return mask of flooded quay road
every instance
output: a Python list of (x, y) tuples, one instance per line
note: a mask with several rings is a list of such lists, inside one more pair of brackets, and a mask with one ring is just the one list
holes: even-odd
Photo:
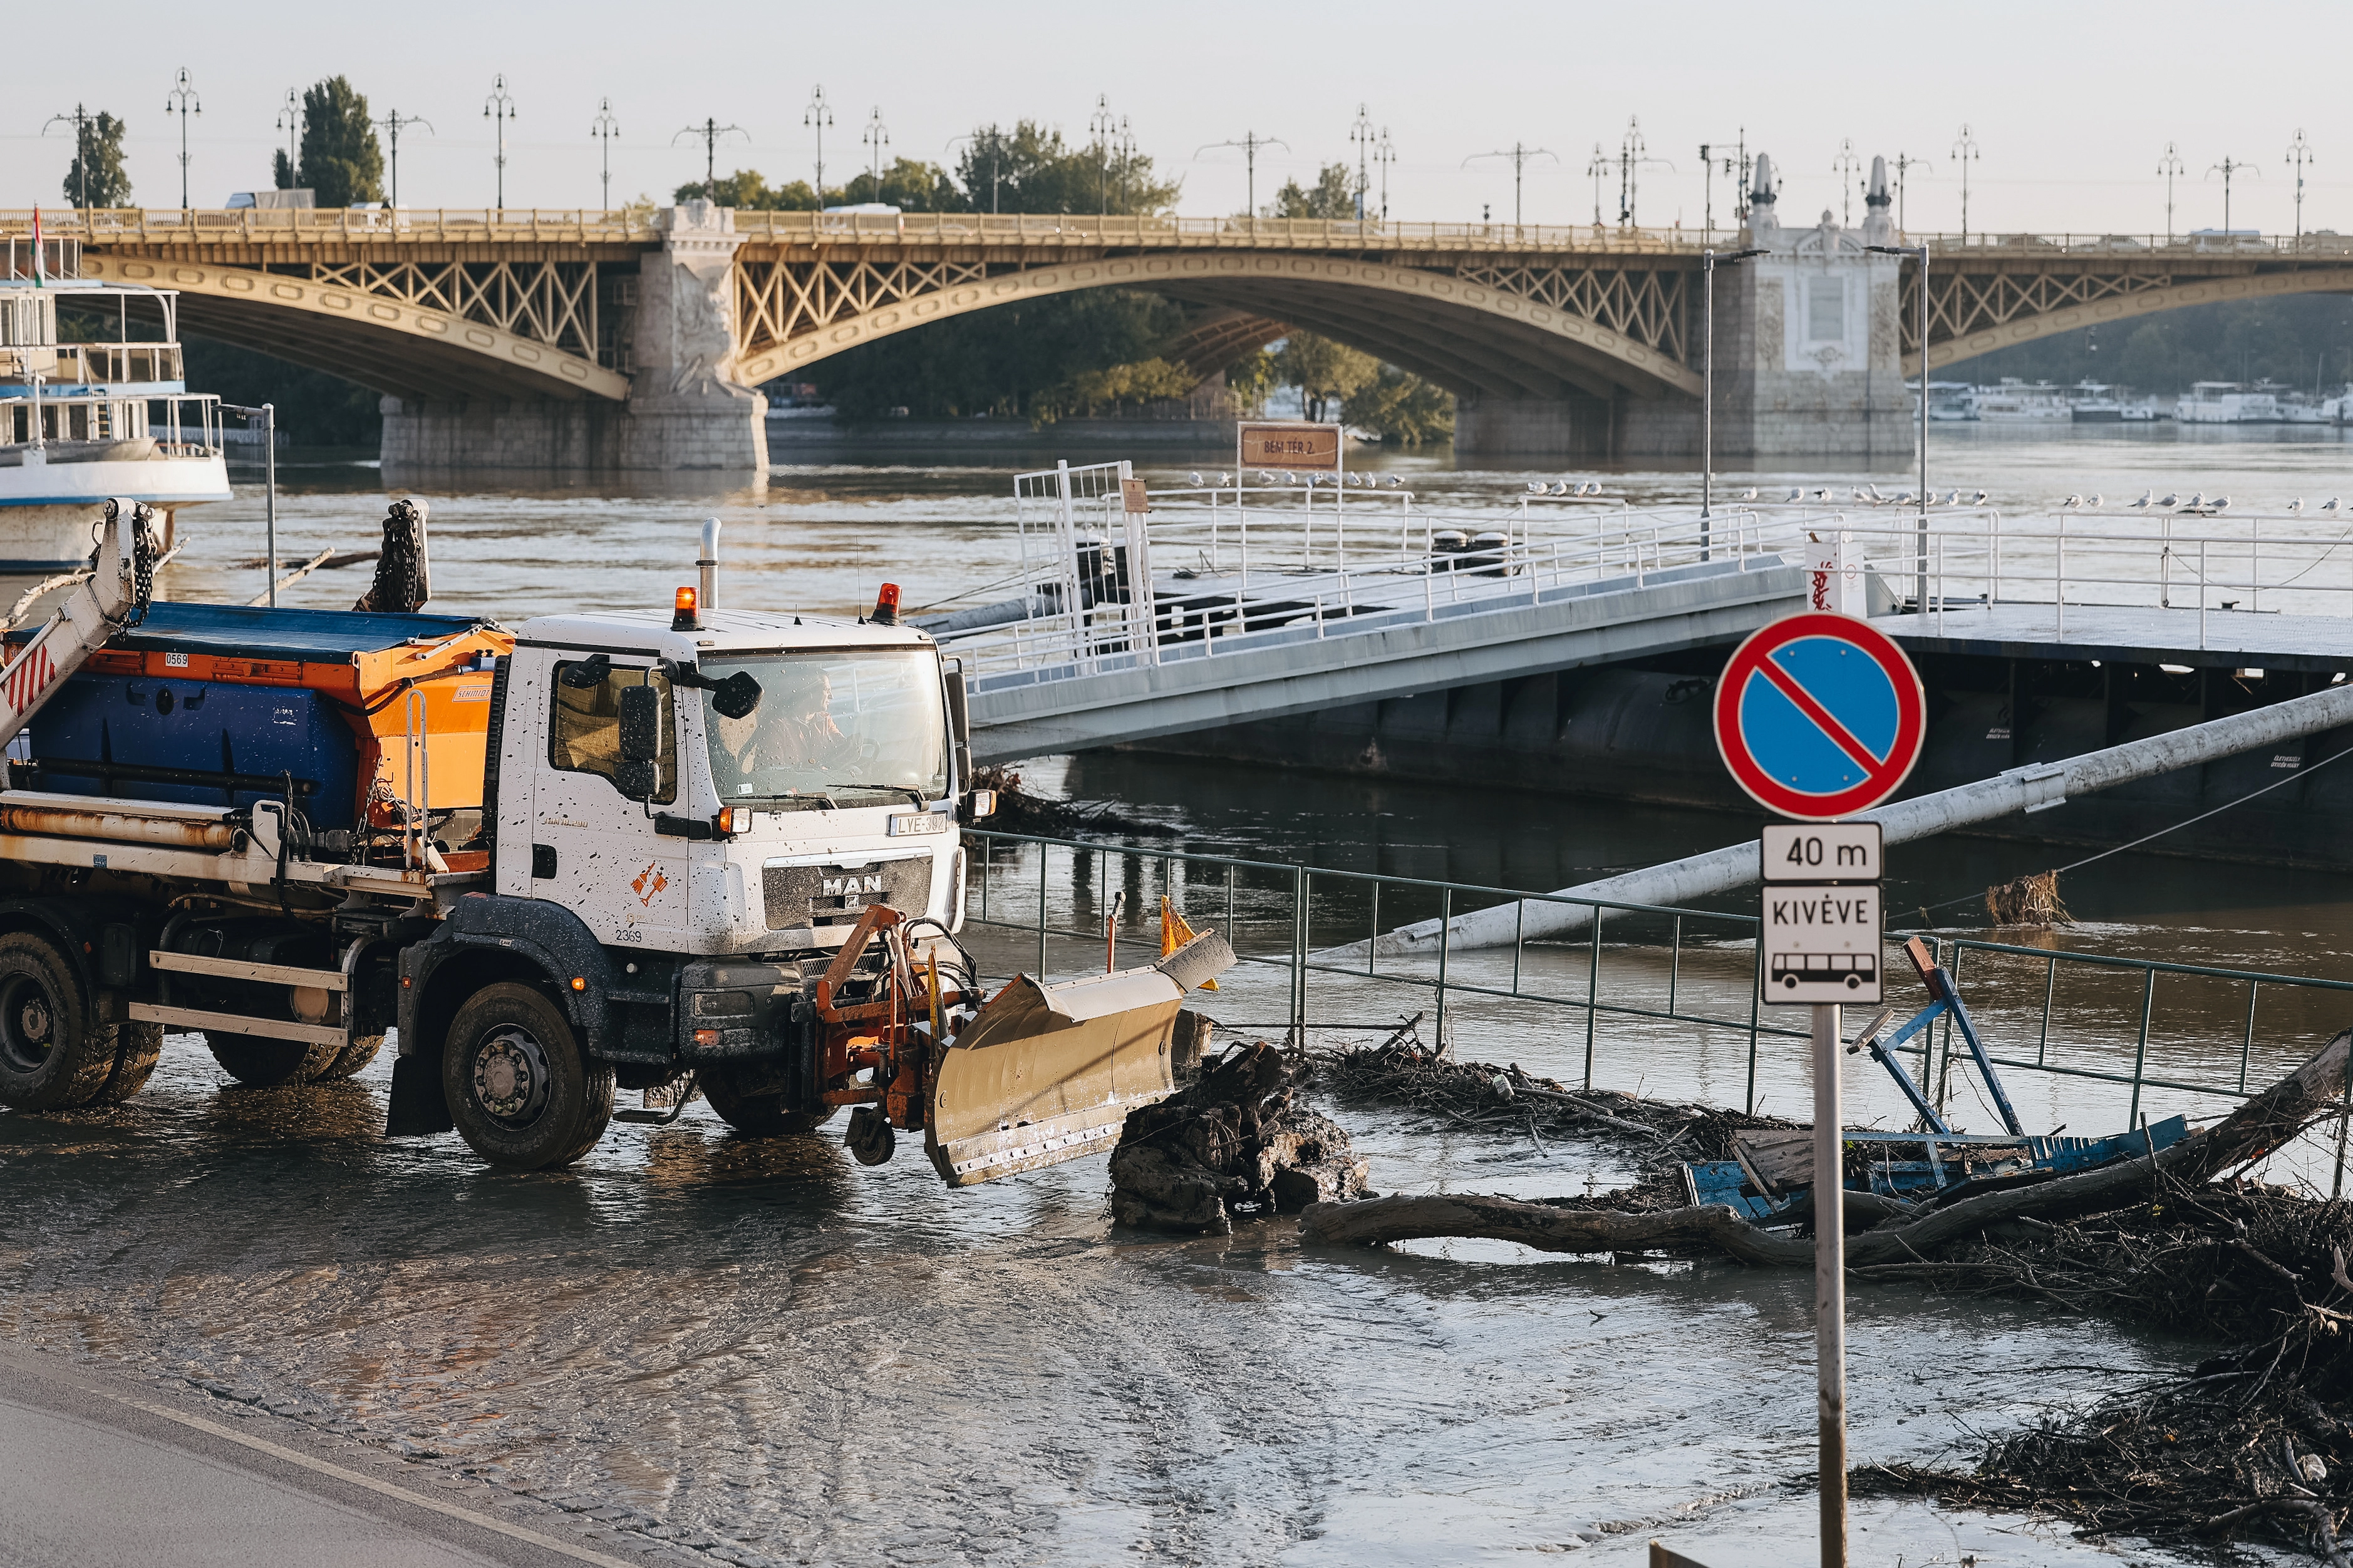
[[(1562, 1261), (1494, 1243), (1428, 1243), (1378, 1251), (1306, 1248), (1288, 1221), (1243, 1222), (1230, 1238), (1168, 1239), (1112, 1227), (1101, 1158), (954, 1194), (910, 1152), (880, 1171), (854, 1165), (837, 1137), (744, 1140), (696, 1106), (672, 1128), (619, 1127), (575, 1171), (520, 1176), (485, 1172), (455, 1139), (383, 1141), (387, 1058), (353, 1084), (274, 1091), (231, 1088), (194, 1041), (175, 1037), (152, 1086), (123, 1108), (37, 1119), (0, 1113), (0, 1165), (16, 1195), (0, 1226), (0, 1337), (193, 1386), (597, 1519), (615, 1541), (738, 1563), (1463, 1563), (1549, 1551), (1630, 1564), (1655, 1533), (1719, 1568), (1788, 1563), (1811, 1553), (1813, 1401), (1810, 1278), (1727, 1267)], [(691, 574), (695, 522), (727, 520), (725, 593), (739, 605), (857, 609), (887, 577), (913, 607), (987, 589), (1014, 566), (1007, 463), (909, 468), (847, 463), (782, 470), (763, 489), (517, 487), (480, 478), (432, 487), (436, 608), (520, 619), (553, 609), (659, 604)], [(1754, 823), (1715, 815), (1260, 772), (1140, 753), (1042, 762), (1039, 784), (1170, 826), (1170, 847), (1524, 888), (1546, 888), (1745, 837)], [(2206, 1348), (2006, 1302), (1859, 1285), (1851, 1300), (1851, 1400), (1855, 1458), (1968, 1461), (1979, 1440), (2196, 1360)], [(2353, 979), (2344, 879), (2131, 856), (2070, 873), (2063, 891), (2086, 925), (2049, 939), (2069, 946)], [(2048, 505), (2075, 468), (2279, 495), (2330, 493), (2343, 445), (1950, 442), (1936, 433), (1937, 482), (1982, 484), (2010, 505)], [(1604, 1144), (1503, 1142), (1398, 1113), (1342, 1110), (1382, 1192), (1579, 1193), (1626, 1180), (1623, 1152)], [(2031, 1521), (1873, 1501), (1855, 1508), (1858, 1563), (2188, 1562), (2144, 1548), (2095, 1547)], [(1971, 935), (1978, 889), (2052, 862), (2048, 849), (1960, 839), (1905, 847), (1889, 896)], [(259, 590), (260, 501), (248, 485), (233, 503), (187, 513), (167, 595), (238, 601)], [(371, 542), (385, 495), (373, 471), (296, 473), (280, 507), (281, 560)], [(1628, 1088), (1729, 1094), (1685, 1037), (1656, 1031), (1609, 1063)], [(1504, 506), (1535, 474), (1379, 458), (1449, 504)], [(1475, 1053), (1565, 1075), (1576, 1047), (1557, 1026), (1523, 1020)], [(341, 608), (364, 585), (351, 571), (306, 578), (286, 602)], [(1691, 495), (1691, 476), (1626, 474), (1611, 481), (1639, 500)], [(2031, 1121), (2091, 1123), (2052, 1090), (2020, 1101)], [(1792, 1050), (1775, 1093), (1802, 1093)]]
[[(0, 1160), (16, 1199), (0, 1223), (0, 1335), (196, 1387), (601, 1520), (620, 1543), (665, 1544), (731, 1563), (1434, 1563), (1567, 1550), (1630, 1563), (1653, 1533), (1728, 1565), (1785, 1563), (1811, 1532), (1812, 1380), (1809, 1279), (1714, 1265), (1602, 1267), (1474, 1242), (1377, 1251), (1303, 1248), (1289, 1221), (1243, 1222), (1230, 1238), (1168, 1239), (1111, 1227), (1101, 1159), (955, 1194), (913, 1157), (869, 1172), (827, 1136), (758, 1142), (731, 1133), (699, 1106), (671, 1129), (617, 1128), (576, 1171), (528, 1176), (486, 1173), (453, 1138), (384, 1142), (384, 1063), (351, 1085), (281, 1091), (230, 1089), (194, 1041), (175, 1038), (151, 1089), (112, 1111), (0, 1120)], [(1852, 1309), (1857, 1460), (1935, 1458), (2198, 1352), (2010, 1303), (1938, 1300), (1908, 1288), (1862, 1287)], [(1390, 1116), (1351, 1114), (1381, 1188), (1557, 1192), (1624, 1179), (1609, 1151), (1460, 1141)], [(1858, 1508), (1857, 1562), (2063, 1563), (2113, 1555), (2030, 1523), (1874, 1503)]]

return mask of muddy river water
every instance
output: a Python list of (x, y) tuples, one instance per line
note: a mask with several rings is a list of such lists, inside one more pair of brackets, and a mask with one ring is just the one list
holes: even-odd
[[(1435, 1563), (1565, 1553), (1631, 1563), (1656, 1535), (1717, 1566), (1810, 1559), (1813, 1397), (1810, 1278), (1723, 1266), (1564, 1261), (1488, 1242), (1343, 1252), (1302, 1247), (1289, 1221), (1242, 1222), (1230, 1237), (1173, 1240), (1113, 1229), (1100, 1158), (952, 1194), (913, 1157), (869, 1171), (829, 1137), (746, 1142), (697, 1106), (672, 1128), (619, 1127), (575, 1171), (488, 1174), (454, 1139), (382, 1141), (387, 1062), (334, 1088), (243, 1091), (182, 1039), (145, 1093), (118, 1110), (0, 1120), (0, 1156), (16, 1198), (0, 1216), (0, 1334), (202, 1386), (594, 1514), (622, 1546), (656, 1539), (733, 1563)], [(849, 608), (891, 576), (915, 605), (976, 589), (1008, 570), (1005, 469), (849, 462), (781, 470), (764, 491), (613, 493), (454, 482), (433, 489), (436, 608), (500, 614), (659, 601), (691, 573), (694, 522), (725, 516), (734, 604)], [(1708, 815), (1260, 773), (1128, 753), (1042, 763), (1038, 783), (1170, 824), (1185, 848), (1535, 888), (1728, 841), (1743, 829)], [(1852, 1297), (1850, 1405), (1857, 1460), (1968, 1458), (1979, 1439), (2197, 1358), (2202, 1348), (2020, 1305), (1865, 1285)], [(2351, 979), (2343, 881), (2126, 855), (2070, 877), (2075, 947)], [(1949, 480), (2025, 496), (2136, 479), (2318, 494), (2353, 475), (2339, 444), (2005, 444), (1938, 438)], [(1620, 1148), (1465, 1134), (1402, 1111), (1344, 1110), (1382, 1191), (1587, 1192), (1627, 1178)], [(1858, 1563), (2174, 1562), (2149, 1550), (2098, 1547), (2028, 1521), (1872, 1501), (1856, 1507)], [(284, 555), (366, 539), (382, 510), (373, 473), (292, 470), (280, 512)], [(216, 599), (259, 591), (257, 498), (186, 518), (188, 549), (164, 592)], [(2049, 861), (2029, 847), (1978, 841), (1925, 846), (1899, 865), (1890, 903), (1930, 904)], [(1679, 1095), (1727, 1085), (1701, 1072), (1709, 1049), (1668, 1029), (1626, 1037), (1602, 1076)], [(1583, 1041), (1565, 1020), (1504, 1014), (1463, 1052), (1571, 1076)], [(2030, 1125), (2102, 1116), (2110, 1102), (2040, 1079), (2019, 1097)], [(1425, 486), (1503, 500), (1530, 477), (1403, 459)], [(2260, 1042), (2259, 1068), (2300, 1057), (2325, 1017), (2297, 1012)], [(1795, 1052), (1775, 1044), (1764, 1074), (1777, 1110), (1801, 1103)], [(1410, 1005), (1340, 990), (1330, 1007), (1369, 1028)], [(349, 572), (310, 578), (291, 602), (345, 605), (363, 585)], [(992, 969), (1021, 962), (1018, 940), (980, 933)], [(1627, 489), (1681, 494), (1687, 478), (1630, 475)]]

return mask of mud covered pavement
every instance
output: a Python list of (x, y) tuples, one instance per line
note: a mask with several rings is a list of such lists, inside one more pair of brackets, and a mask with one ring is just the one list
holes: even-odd
[[(0, 1154), (15, 1200), (0, 1221), (0, 1335), (350, 1437), (430, 1471), (528, 1495), (594, 1522), (605, 1546), (735, 1563), (1436, 1562), (1563, 1551), (1630, 1563), (1652, 1533), (1727, 1565), (1787, 1562), (1787, 1542), (1810, 1539), (1812, 1405), (1806, 1281), (1713, 1264), (1612, 1268), (1471, 1242), (1380, 1251), (1303, 1248), (1291, 1219), (1239, 1220), (1230, 1237), (1166, 1237), (1113, 1227), (1101, 1159), (952, 1194), (917, 1160), (862, 1170), (831, 1136), (754, 1143), (696, 1109), (671, 1129), (618, 1129), (575, 1172), (523, 1176), (486, 1173), (452, 1141), (381, 1142), (385, 1064), (349, 1086), (260, 1092), (225, 1089), (208, 1058), (175, 1040), (150, 1091), (122, 1109), (50, 1119), (0, 1116)], [(2204, 1352), (2011, 1303), (1937, 1300), (1907, 1284), (1858, 1290), (1852, 1326), (1857, 1460), (1938, 1461), (1982, 1431), (2090, 1405), (2114, 1376), (2052, 1368), (2184, 1369)], [(1384, 1190), (1557, 1193), (1625, 1181), (1609, 1148), (1548, 1140), (1547, 1153), (1390, 1111), (1343, 1114)], [(2029, 1523), (1888, 1499), (1858, 1508), (1857, 1561), (2094, 1562), (2107, 1554)]]

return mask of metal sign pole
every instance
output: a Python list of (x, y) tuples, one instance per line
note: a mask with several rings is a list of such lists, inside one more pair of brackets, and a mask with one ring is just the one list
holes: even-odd
[(1847, 1460), (1846, 1456), (1842, 1177), (1841, 1008), (1837, 1005), (1816, 1005), (1811, 1009), (1814, 1090), (1815, 1309), (1818, 1363), (1819, 1494), (1821, 1568), (1845, 1568), (1847, 1558)]

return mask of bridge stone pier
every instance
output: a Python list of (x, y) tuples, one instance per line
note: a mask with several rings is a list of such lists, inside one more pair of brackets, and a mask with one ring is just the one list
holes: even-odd
[(386, 468), (666, 471), (708, 469), (764, 473), (768, 468), (765, 395), (735, 380), (738, 356), (734, 326), (734, 256), (740, 246), (732, 211), (697, 201), (657, 213), (661, 243), (640, 253), (633, 279), (624, 273), (610, 279), (626, 332), (628, 392), (624, 401), (386, 395), (383, 400), (383, 461)]

